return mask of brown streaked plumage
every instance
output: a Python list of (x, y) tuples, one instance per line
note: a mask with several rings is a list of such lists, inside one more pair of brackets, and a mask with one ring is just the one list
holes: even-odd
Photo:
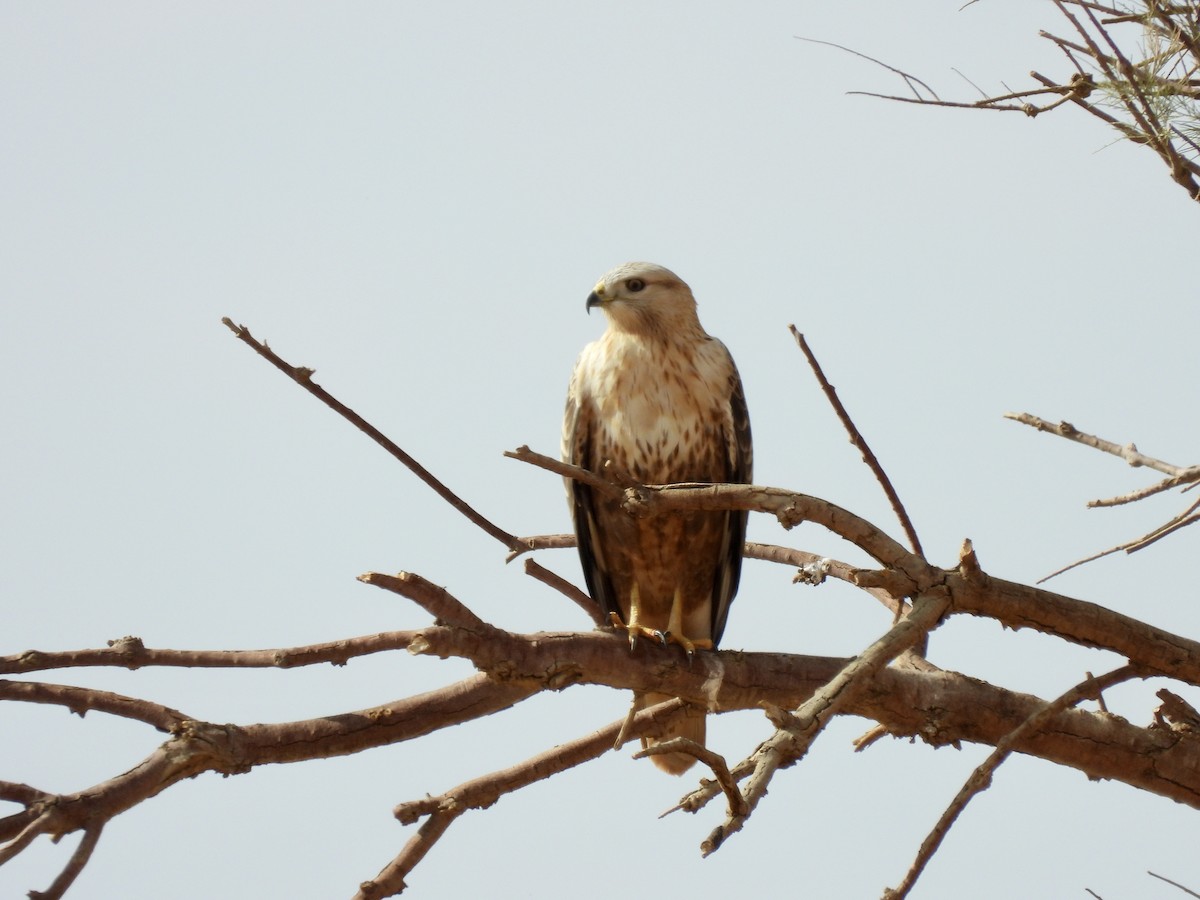
[[(568, 462), (599, 473), (607, 462), (618, 472), (640, 483), (750, 482), (752, 465), (750, 427), (739, 374), (725, 346), (701, 328), (690, 288), (667, 268), (636, 261), (619, 266), (603, 276), (587, 299), (587, 309), (599, 305), (609, 322), (605, 334), (582, 351), (570, 383), (564, 422), (562, 456)], [(688, 650), (717, 646), (739, 581), (747, 513), (696, 511), (636, 519), (625, 513), (616, 501), (568, 479), (567, 488), (586, 582), (593, 598), (631, 634), (660, 634)], [(683, 736), (704, 744), (705, 724), (703, 713), (681, 717), (668, 737)], [(675, 775), (684, 772), (695, 760), (684, 754), (653, 755), (654, 764)], [(643, 708), (668, 698), (648, 693), (636, 699)]]

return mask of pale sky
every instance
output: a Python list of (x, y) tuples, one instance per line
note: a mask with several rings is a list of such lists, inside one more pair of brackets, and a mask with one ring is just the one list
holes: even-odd
[[(1027, 583), (1078, 557), (1136, 536), (1185, 506), (1176, 494), (1137, 509), (1085, 510), (1084, 502), (1149, 483), (1149, 474), (1002, 419), (1008, 409), (1062, 419), (1181, 465), (1196, 462), (1197, 209), (1148, 150), (1126, 144), (1072, 107), (1045, 116), (925, 109), (846, 94), (903, 89), (884, 69), (795, 35), (846, 44), (927, 79), (946, 97), (974, 98), (953, 67), (989, 91), (1027, 85), (1030, 68), (1066, 77), (1065, 60), (1035, 35), (1064, 27), (1048, 3), (677, 3), (0, 3), (0, 415), (0, 653), (92, 647), (131, 633), (154, 647), (280, 647), (429, 624), (416, 606), (354, 580), (364, 570), (413, 570), (446, 587), (492, 624), (521, 632), (588, 628), (573, 605), (503, 562), (504, 552), (376, 447), (237, 342), (219, 321), (229, 315), (374, 423), (484, 513), (515, 534), (568, 530), (561, 480), (502, 457), (519, 444), (556, 454), (566, 382), (578, 351), (604, 327), (583, 305), (598, 275), (629, 258), (666, 264), (693, 286), (704, 325), (728, 344), (742, 372), (755, 435), (756, 480), (825, 497), (899, 534), (885, 500), (822, 398), (786, 326), (801, 328), (905, 501), (932, 561), (949, 566), (969, 536), (987, 572)], [(624, 750), (462, 817), (409, 878), (411, 897), (725, 897), (748, 890), (865, 899), (900, 881), (923, 837), (988, 748), (947, 749), (887, 739), (856, 755), (850, 744), (870, 723), (839, 720), (800, 766), (780, 774), (745, 830), (704, 861), (697, 848), (724, 811), (656, 818), (696, 782), (664, 775)], [(392, 806), (514, 763), (621, 717), (626, 694), (576, 687), (427, 739), (347, 758), (188, 781), (113, 821), (70, 897), (348, 897), (393, 857), (413, 831), (393, 821)], [(1038, 760), (1013, 758), (963, 816), (913, 897), (1176, 898), (1147, 868), (1197, 888), (1194, 810)], [(148, 697), (212, 722), (272, 722), (355, 710), (459, 680), (471, 666), (392, 654), (334, 667), (262, 672), (73, 670), (43, 677)], [(724, 647), (850, 656), (888, 629), (888, 613), (845, 586), (793, 587), (790, 569), (749, 561)], [(1, 712), (0, 778), (67, 793), (127, 770), (163, 740), (145, 725), (9, 703)], [(1120, 659), (981, 621), (953, 620), (931, 638), (936, 664), (1049, 699)], [(1200, 635), (1193, 534), (1183, 533), (1133, 557), (1115, 556), (1058, 578), (1051, 586), (1189, 636)], [(42, 841), (0, 872), (0, 897), (46, 888), (77, 843)], [(772, 732), (763, 716), (743, 712), (710, 720), (710, 747), (736, 762)], [(859, 562), (862, 555), (810, 525), (788, 532), (754, 519), (750, 537)], [(1145, 726), (1160, 682), (1112, 691), (1110, 709)], [(540, 562), (582, 584), (573, 551), (539, 556)]]

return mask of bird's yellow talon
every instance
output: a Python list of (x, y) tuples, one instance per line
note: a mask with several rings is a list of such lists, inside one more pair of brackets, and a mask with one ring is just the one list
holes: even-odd
[(712, 650), (714, 645), (711, 639), (703, 638), (691, 639), (685, 636), (669, 630), (659, 630), (636, 624), (626, 624), (617, 612), (609, 612), (609, 621), (612, 628), (628, 633), (631, 651), (635, 648), (639, 637), (645, 637), (663, 646), (674, 644), (680, 646), (686, 654), (690, 664), (696, 650)]
[(626, 624), (616, 612), (609, 612), (609, 623), (617, 630), (624, 631), (628, 634), (631, 652), (635, 648), (639, 637), (645, 637), (660, 644), (666, 644), (666, 637), (662, 631), (632, 623)]

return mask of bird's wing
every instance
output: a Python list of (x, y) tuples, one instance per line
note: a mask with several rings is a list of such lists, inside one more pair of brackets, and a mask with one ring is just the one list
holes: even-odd
[[(595, 492), (589, 487), (569, 478), (565, 480), (567, 495), (573, 519), (580, 559), (589, 593), (605, 613), (620, 613), (611, 578), (600, 544), (597, 539)], [(595, 406), (588, 399), (585, 370), (582, 357), (571, 380), (564, 417), (562, 437), (562, 457), (567, 463), (590, 470), (594, 465), (592, 458), (593, 451)]]
[[(748, 513), (744, 511), (732, 511), (728, 513), (727, 525), (715, 578), (712, 611), (712, 633), (714, 645), (719, 642), (725, 626), (730, 605), (736, 593), (740, 577)], [(726, 481), (732, 483), (750, 483), (752, 479), (753, 458), (750, 422), (741, 380), (731, 356), (729, 362), (731, 371), (730, 380), (729, 413), (723, 435), (727, 448), (728, 469)]]

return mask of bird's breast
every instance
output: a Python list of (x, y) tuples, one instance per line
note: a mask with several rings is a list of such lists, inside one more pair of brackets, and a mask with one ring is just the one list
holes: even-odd
[(651, 352), (642, 347), (618, 348), (606, 354), (590, 380), (594, 389), (591, 399), (595, 404), (595, 466), (610, 459), (634, 479), (648, 483), (725, 480), (722, 426), (728, 415), (728, 398), (720, 380), (705, 372), (693, 355), (684, 350)]

